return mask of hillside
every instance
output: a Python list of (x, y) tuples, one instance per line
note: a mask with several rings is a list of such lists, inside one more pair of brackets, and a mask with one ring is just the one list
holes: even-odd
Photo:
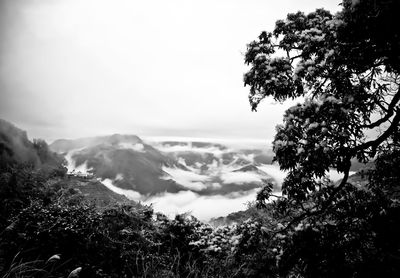
[(4, 165), (11, 163), (29, 163), (34, 165), (38, 167), (41, 163), (39, 156), (32, 142), (28, 140), (27, 133), (24, 131), (16, 127), (12, 124), (4, 120), (0, 119), (0, 163)]
[[(22, 175), (21, 179), (27, 178), (24, 175), (33, 175), (28, 172), (33, 171), (34, 176), (38, 175), (42, 179), (47, 179), (47, 185), (53, 190), (70, 194), (79, 194), (85, 197), (85, 199), (95, 203), (100, 206), (129, 201), (123, 195), (117, 194), (110, 190), (101, 183), (93, 179), (84, 179), (72, 176), (66, 177), (67, 169), (67, 162), (63, 156), (52, 151), (44, 140), (34, 138), (33, 142), (28, 139), (27, 133), (7, 121), (0, 119), (0, 174), (6, 180), (15, 175), (16, 177), (14, 182), (10, 182), (10, 186), (19, 186), (18, 175)], [(0, 190), (8, 190), (5, 187)], [(13, 188), (9, 190), (17, 190)]]

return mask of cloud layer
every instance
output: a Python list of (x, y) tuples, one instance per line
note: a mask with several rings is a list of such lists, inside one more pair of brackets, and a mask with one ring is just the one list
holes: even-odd
[(297, 1), (293, 0), (277, 1), (220, 1), (152, 0), (148, 1), (112, 0), (0, 0), (0, 116), (20, 126), (35, 138), (40, 137), (45, 139), (72, 138), (114, 133), (131, 133), (145, 135), (271, 139), (276, 124), (281, 122), (283, 112), (289, 105), (270, 105), (266, 100), (264, 108), (257, 113), (251, 113), (247, 98), (248, 88), (243, 87), (242, 75), (247, 70), (242, 58), (247, 44), (256, 38), (262, 30), (272, 30), (276, 20), (283, 18), (290, 12), (314, 10), (322, 6), (337, 11), (339, 1), (324, 0)]
[(111, 179), (106, 179), (101, 181), (105, 186), (114, 192), (123, 195), (132, 200), (141, 202), (148, 205), (152, 205), (155, 211), (160, 212), (172, 218), (177, 214), (186, 213), (190, 213), (199, 219), (205, 221), (207, 221), (214, 217), (225, 216), (232, 212), (246, 209), (248, 203), (255, 200), (257, 189), (252, 190), (240, 193), (223, 195), (202, 196), (192, 191), (181, 191), (177, 193), (165, 193), (150, 197), (142, 196), (137, 191), (122, 189), (114, 185)]
[[(169, 164), (160, 166), (164, 174), (161, 178), (166, 181), (170, 180), (182, 186), (179, 192), (173, 193), (162, 191), (155, 195), (141, 194), (137, 191), (121, 187), (127, 177), (121, 172), (117, 172), (113, 178), (105, 178), (99, 179), (107, 188), (114, 192), (125, 196), (130, 199), (153, 205), (154, 209), (171, 217), (178, 213), (184, 213), (189, 212), (200, 219), (206, 221), (213, 217), (225, 216), (232, 212), (246, 209), (247, 203), (255, 200), (256, 194), (266, 179), (272, 178), (276, 183), (275, 194), (280, 194), (280, 187), (287, 173), (280, 170), (278, 164), (260, 164), (255, 161), (255, 155), (260, 153), (260, 150), (235, 150), (220, 144), (205, 142), (183, 142), (174, 141), (153, 143), (153, 146), (164, 152), (162, 154), (149, 145), (135, 138), (130, 140), (119, 142), (112, 145), (108, 144), (108, 150), (126, 151), (125, 155), (132, 155), (132, 158), (138, 159), (148, 152), (155, 158), (165, 154), (169, 154), (169, 160), (164, 162)], [(94, 141), (94, 149), (89, 145), (82, 149), (72, 149), (66, 155), (69, 171), (88, 173), (87, 161), (81, 160), (81, 165), (76, 165), (73, 155), (81, 151), (87, 152), (91, 150), (93, 155), (86, 157), (90, 160), (92, 156), (99, 158), (106, 154), (101, 152), (105, 145), (98, 145), (101, 141), (87, 139), (88, 143)], [(331, 170), (328, 174), (332, 180), (340, 180), (343, 175)], [(159, 160), (147, 160), (146, 168), (157, 165)], [(118, 160), (113, 163), (120, 163), (126, 160)], [(133, 165), (124, 163), (128, 168)], [(135, 180), (137, 176), (129, 178)], [(137, 188), (135, 183), (132, 188)], [(113, 135), (109, 138), (117, 137)]]

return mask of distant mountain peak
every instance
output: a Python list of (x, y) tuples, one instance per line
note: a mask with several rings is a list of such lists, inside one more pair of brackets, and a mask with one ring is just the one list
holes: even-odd
[(110, 136), (104, 136), (103, 138), (107, 139), (105, 140), (112, 144), (125, 143), (142, 143), (143, 141), (138, 136), (134, 135), (128, 135), (114, 134)]
[(127, 143), (132, 144), (141, 144), (143, 143), (142, 139), (135, 135), (130, 135), (114, 134), (112, 135), (102, 136), (90, 137), (74, 139), (59, 139), (53, 142), (50, 146), (51, 150), (61, 153), (65, 153), (69, 151), (83, 148), (88, 147), (92, 147), (98, 145), (115, 145)]

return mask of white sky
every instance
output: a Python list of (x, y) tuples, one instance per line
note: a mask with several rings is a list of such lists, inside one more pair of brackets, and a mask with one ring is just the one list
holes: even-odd
[(123, 0), (0, 0), (0, 118), (7, 120), (28, 131), (29, 137), (46, 139), (69, 138), (115, 133), (129, 133), (141, 136), (178, 136), (224, 138), (271, 139), (287, 105), (272, 105), (270, 100), (264, 101), (257, 113), (251, 112), (247, 97), (249, 89), (243, 87), (242, 75), (246, 70), (243, 57), (247, 43), (257, 38), (261, 31), (273, 29), (276, 20), (285, 18), (287, 13), (300, 10), (309, 12), (321, 7), (334, 11), (338, 10), (340, 1), (332, 0), (197, 0), (155, 0), (145, 1)]

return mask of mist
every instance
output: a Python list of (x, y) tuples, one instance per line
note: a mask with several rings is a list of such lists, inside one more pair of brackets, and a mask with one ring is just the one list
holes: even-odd
[(83, 0), (43, 0), (39, 1), (21, 0), (1, 0), (0, 16), (1, 20), (0, 35), (0, 117), (12, 122), (28, 132), (32, 138), (42, 138), (50, 141), (60, 138), (74, 138), (115, 133), (136, 134), (143, 136), (175, 136), (270, 140), (273, 136), (276, 124), (281, 122), (283, 112), (291, 103), (273, 105), (271, 101), (266, 101), (258, 113), (251, 113), (247, 98), (247, 88), (243, 87), (242, 75), (246, 70), (243, 54), (248, 43), (257, 37), (262, 30), (271, 30), (276, 20), (285, 17), (288, 12), (300, 10), (310, 11), (323, 6), (333, 11), (338, 9), (338, 1), (284, 1), (272, 2), (255, 0), (249, 1), (191, 1), (175, 0), (171, 1)]

